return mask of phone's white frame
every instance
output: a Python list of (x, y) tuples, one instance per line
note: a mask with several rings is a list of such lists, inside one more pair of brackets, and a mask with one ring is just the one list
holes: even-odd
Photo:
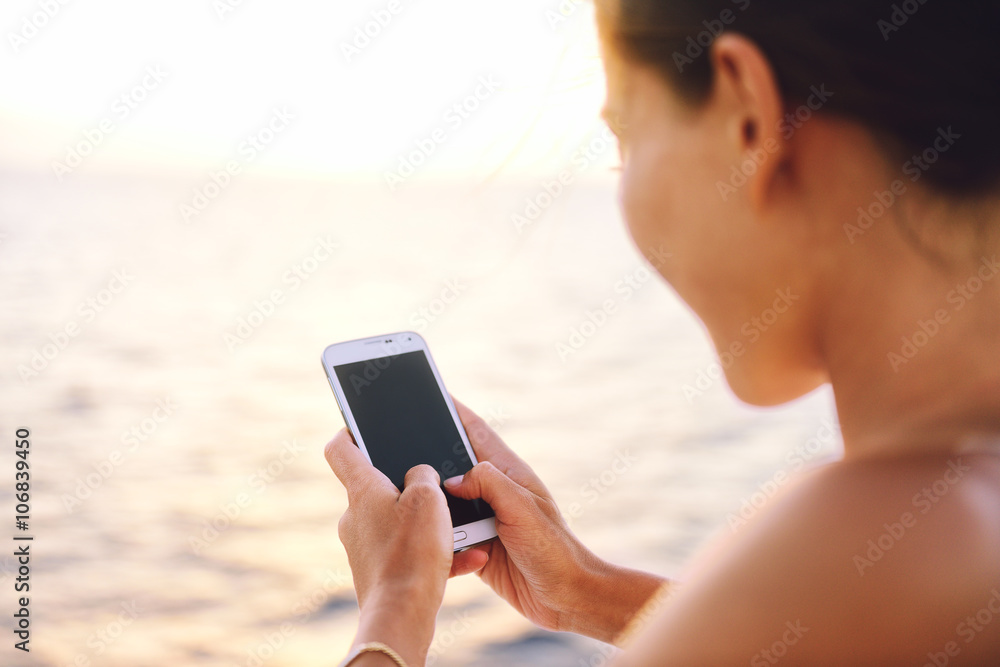
[[(334, 371), (335, 367), (343, 364), (381, 359), (408, 352), (423, 351), (473, 465), (479, 463), (450, 395), (447, 391), (425, 340), (416, 332), (406, 331), (398, 333), (353, 340), (329, 345), (322, 354), (322, 364), (345, 422), (359, 448), (370, 464), (371, 459), (346, 398), (345, 392)], [(454, 550), (459, 551), (497, 537), (494, 517), (454, 527)]]

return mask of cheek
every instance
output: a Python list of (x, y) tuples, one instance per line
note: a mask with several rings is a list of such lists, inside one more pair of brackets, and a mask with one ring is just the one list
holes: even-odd
[(664, 174), (645, 156), (640, 153), (629, 159), (623, 170), (619, 188), (619, 198), (623, 216), (629, 231), (638, 249), (645, 255), (662, 244), (671, 244), (671, 222), (674, 217), (672, 209), (674, 198), (668, 187), (669, 175)]
[[(683, 273), (683, 257), (691, 256), (694, 239), (689, 238), (692, 230), (687, 212), (690, 184), (686, 180), (685, 169), (677, 167), (684, 162), (674, 159), (672, 153), (663, 147), (655, 147), (651, 142), (629, 155), (624, 167), (619, 188), (619, 198), (624, 219), (637, 248), (669, 283), (675, 283)], [(671, 255), (669, 261), (662, 261), (666, 252)]]
[[(722, 202), (716, 188), (717, 170), (711, 162), (704, 145), (675, 141), (646, 141), (627, 157), (619, 187), (619, 197), (626, 224), (637, 247), (686, 302), (704, 317), (711, 317), (720, 290), (730, 284), (729, 268), (731, 255), (746, 251), (736, 239), (732, 228), (737, 212), (733, 206)], [(670, 259), (662, 261), (667, 252)]]

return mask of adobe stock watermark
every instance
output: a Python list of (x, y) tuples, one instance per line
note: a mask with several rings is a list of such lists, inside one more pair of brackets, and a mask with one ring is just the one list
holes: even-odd
[(81, 334), (85, 329), (84, 325), (92, 323), (99, 314), (103, 313), (134, 280), (127, 266), (115, 271), (105, 287), (79, 303), (77, 310), (78, 319), (70, 319), (58, 330), (47, 335), (49, 342), (32, 351), (28, 363), (19, 364), (16, 368), (18, 375), (24, 384), (37, 377), (70, 345), (72, 340)]
[(306, 449), (294, 440), (282, 442), (281, 448), (278, 454), (247, 477), (245, 490), (240, 491), (230, 500), (220, 504), (216, 513), (211, 517), (202, 519), (202, 525), (199, 534), (188, 536), (188, 544), (194, 554), (199, 555), (236, 523), (246, 510), (254, 504), (255, 500), (265, 493), (269, 485), (278, 479), (287, 469)]
[[(657, 618), (661, 611), (666, 605), (679, 591), (680, 587), (674, 582), (669, 582), (660, 586), (647, 601), (627, 622), (626, 626), (619, 635), (616, 641), (618, 645), (629, 645), (635, 637), (640, 635), (648, 626), (651, 621)], [(602, 667), (603, 663), (599, 662), (591, 667)]]
[(439, 125), (422, 137), (413, 140), (414, 148), (398, 156), (396, 169), (384, 172), (384, 179), (392, 193), (414, 175), (436, 152), (439, 147), (446, 143), (451, 135), (462, 127), (481, 107), (487, 101), (499, 91), (501, 85), (492, 74), (479, 77), (476, 85), (471, 92), (453, 103), (443, 115), (443, 125)]
[(349, 377), (350, 384), (356, 395), (360, 396), (363, 390), (376, 382), (383, 372), (395, 361), (397, 357), (406, 352), (412, 351), (413, 342), (409, 339), (412, 337), (401, 336), (379, 343), (378, 347), (382, 350), (382, 356), (371, 358), (364, 362), (358, 362), (351, 365), (352, 371)]
[(419, 307), (411, 316), (409, 322), (414, 331), (422, 334), (449, 309), (468, 288), (456, 278), (446, 281), (438, 296), (423, 306)]
[(107, 138), (111, 136), (161, 85), (169, 75), (160, 65), (151, 65), (146, 67), (139, 81), (114, 99), (108, 113), (92, 127), (83, 130), (81, 139), (66, 147), (65, 154), (61, 160), (53, 160), (51, 167), (59, 182), (83, 164)]
[(77, 477), (72, 494), (64, 493), (59, 497), (67, 513), (71, 514), (93, 495), (141, 445), (147, 441), (159, 430), (160, 426), (172, 417), (178, 406), (168, 397), (164, 399), (157, 399), (154, 407), (148, 415), (122, 433), (120, 441), (124, 447), (114, 449), (108, 456), (96, 463), (90, 464), (94, 471), (82, 477)]
[(505, 406), (492, 406), (481, 417), (485, 426), (479, 424), (473, 429), (466, 428), (467, 434), (472, 445), (475, 450), (477, 444), (485, 442), (490, 435), (486, 429), (488, 428), (498, 433), (509, 420), (510, 416), (506, 411)]
[(110, 647), (119, 640), (138, 618), (143, 611), (135, 600), (120, 603), (121, 610), (114, 619), (110, 621), (103, 627), (93, 632), (87, 637), (86, 646), (89, 650), (78, 652), (70, 664), (74, 667), (89, 667), (93, 664), (92, 659), (103, 656)]
[(982, 257), (978, 270), (964, 282), (956, 285), (946, 296), (946, 302), (952, 307), (951, 311), (943, 308), (937, 310), (930, 318), (917, 321), (916, 329), (911, 335), (903, 337), (901, 346), (898, 351), (890, 351), (887, 355), (888, 362), (893, 371), (898, 373), (900, 369), (914, 359), (921, 350), (927, 347), (934, 338), (951, 322), (952, 314), (960, 311), (982, 291), (1000, 272), (1000, 265), (995, 255), (990, 258)]
[(235, 11), (243, 5), (246, 0), (213, 0), (212, 7), (217, 17), (220, 21), (224, 20), (228, 15)]
[(586, 658), (579, 658), (577, 664), (580, 667), (605, 667), (611, 663), (622, 651), (614, 646), (609, 644), (601, 644), (598, 649), (593, 652)]
[(290, 622), (283, 622), (276, 629), (261, 635), (259, 642), (247, 649), (245, 659), (240, 664), (245, 667), (260, 667), (273, 658), (284, 647), (287, 642), (297, 632), (297, 626)]
[(724, 376), (725, 371), (737, 360), (747, 353), (748, 349), (779, 321), (782, 315), (788, 312), (801, 297), (793, 293), (790, 287), (774, 290), (777, 297), (771, 306), (742, 325), (740, 333), (747, 340), (734, 340), (728, 348), (719, 352), (719, 359), (710, 363), (705, 369), (699, 371), (693, 383), (685, 384), (682, 389), (683, 393), (689, 404), (693, 403), (695, 398), (700, 397)]
[(748, 524), (767, 504), (782, 489), (793, 479), (793, 475), (833, 444), (840, 431), (839, 425), (828, 419), (823, 419), (815, 435), (793, 449), (785, 457), (786, 467), (778, 470), (767, 480), (758, 485), (757, 490), (741, 500), (738, 511), (729, 513), (726, 519), (730, 529), (734, 532)]
[[(729, 196), (736, 193), (738, 189), (744, 186), (766, 161), (781, 149), (777, 139), (767, 138), (760, 149), (747, 151), (743, 160), (738, 166), (732, 166), (728, 181), (717, 181), (716, 185), (723, 202), (728, 201)], [(809, 95), (803, 104), (788, 112), (776, 124), (777, 131), (781, 133), (783, 140), (788, 141), (820, 110), (835, 93), (826, 89), (825, 84), (818, 86), (811, 86)]]
[[(853, 244), (873, 226), (875, 222), (884, 216), (908, 191), (908, 186), (904, 180), (897, 179), (892, 182), (887, 190), (874, 192), (874, 200), (866, 207), (858, 207), (856, 224), (846, 223), (842, 226), (849, 241)], [(901, 171), (913, 183), (918, 182), (933, 166), (963, 135), (956, 133), (950, 125), (947, 129), (939, 126), (937, 135), (930, 146), (918, 155), (914, 155), (902, 165)]]
[(763, 649), (753, 656), (750, 661), (751, 667), (765, 667), (779, 663), (788, 653), (805, 635), (809, 631), (808, 627), (803, 626), (801, 620), (785, 622), (785, 629), (780, 638), (768, 647)]
[(362, 25), (356, 26), (353, 32), (352, 40), (340, 42), (340, 50), (348, 65), (384, 33), (406, 6), (412, 4), (412, 0), (389, 0), (383, 8), (372, 10), (369, 19)]
[(285, 303), (287, 298), (315, 275), (322, 265), (333, 257), (340, 244), (327, 237), (317, 237), (311, 251), (295, 262), (282, 274), (281, 284), (288, 287), (275, 287), (253, 302), (253, 306), (247, 314), (240, 316), (234, 324), (232, 330), (228, 330), (223, 333), (223, 341), (231, 354), (249, 340), (260, 327), (276, 313), (279, 307)]
[(193, 195), (189, 201), (179, 204), (179, 212), (184, 223), (190, 224), (231, 185), (235, 176), (242, 173), (244, 167), (250, 164), (290, 126), (296, 117), (284, 107), (277, 107), (272, 110), (272, 114), (259, 129), (247, 135), (237, 148), (237, 158), (229, 160), (219, 169), (210, 171), (206, 182), (194, 188)]
[(926, 515), (962, 480), (971, 467), (962, 463), (962, 458), (947, 462), (948, 466), (940, 478), (922, 489), (912, 497), (911, 504), (916, 513), (909, 511), (903, 512), (896, 521), (883, 523), (884, 531), (867, 542), (865, 551), (854, 556), (852, 560), (859, 576), (862, 577), (906, 536), (908, 531), (916, 525), (920, 515)]
[[(452, 457), (439, 462), (435, 467), (442, 481), (463, 474), (472, 467), (472, 462), (465, 444), (462, 439), (458, 438), (452, 443), (451, 450)], [(492, 429), (495, 433), (500, 430), (509, 418), (502, 407), (491, 407), (489, 411), (480, 416), (482, 423), (477, 423), (474, 429), (466, 428), (466, 434), (475, 452), (477, 444), (481, 444), (490, 437), (487, 429)], [(366, 369), (365, 376), (374, 378), (362, 384), (366, 386), (376, 379), (395, 357), (384, 357), (380, 359), (371, 361), (382, 362), (380, 371), (377, 366), (369, 366), (366, 362)], [(353, 385), (358, 386), (363, 383), (352, 374), (351, 379)], [(376, 375), (368, 375), (368, 369), (376, 369)]]
[(435, 664), (446, 651), (455, 645), (459, 638), (466, 634), (474, 625), (467, 609), (453, 613), (450, 620), (437, 623), (434, 639), (428, 651), (425, 665), (429, 666)]
[(610, 149), (616, 146), (617, 138), (609, 125), (603, 124), (592, 137), (579, 146), (570, 159), (568, 167), (561, 170), (552, 178), (543, 180), (535, 190), (534, 194), (527, 196), (521, 209), (511, 215), (510, 220), (518, 234), (522, 234), (525, 229), (534, 225), (553, 204), (575, 183), (576, 179), (598, 161)]
[(544, 15), (549, 25), (550, 29), (554, 32), (563, 24), (567, 22), (580, 8), (585, 2), (585, 0), (559, 0), (558, 5), (553, 8), (546, 9)]
[(17, 54), (28, 42), (36, 37), (61, 11), (64, 6), (69, 4), (70, 0), (38, 0), (38, 10), (22, 17), (17, 31), (8, 31), (8, 40), (13, 52)]
[(341, 591), (351, 589), (352, 577), (338, 569), (336, 571), (325, 570), (323, 583), (311, 592), (299, 599), (292, 607), (293, 622), (282, 622), (275, 630), (261, 634), (258, 642), (246, 649), (241, 664), (245, 667), (260, 667), (276, 656), (286, 643), (296, 632), (299, 626), (304, 625), (329, 599), (332, 594)]
[(342, 591), (352, 590), (352, 576), (338, 569), (335, 571), (327, 569), (325, 570), (322, 584), (311, 592), (297, 601), (291, 609), (293, 616), (298, 624), (306, 624), (315, 613), (325, 605), (332, 595)]
[[(695, 35), (687, 37), (686, 47), (683, 52), (677, 51), (673, 52), (673, 61), (679, 73), (683, 73), (685, 67), (692, 64), (706, 52), (720, 35), (724, 32), (726, 28), (734, 23), (739, 15), (731, 8), (726, 8), (721, 11), (718, 19), (704, 20), (701, 24), (706, 28)], [(740, 12), (748, 10), (752, 0), (731, 0)]]
[(629, 449), (617, 451), (608, 466), (597, 475), (589, 479), (580, 486), (578, 494), (580, 500), (574, 501), (567, 505), (563, 517), (570, 526), (584, 514), (588, 508), (597, 502), (614, 486), (639, 462), (639, 458), (630, 454)]
[(887, 19), (880, 19), (875, 23), (882, 36), (887, 43), (892, 35), (902, 29), (908, 22), (928, 0), (904, 0), (902, 3), (891, 5), (891, 12)]
[[(619, 308), (628, 301), (652, 279), (654, 273), (645, 265), (641, 265), (614, 284), (613, 289), (613, 296), (605, 299), (597, 308), (586, 310), (581, 320), (571, 327), (568, 338), (564, 341), (560, 340), (555, 345), (556, 352), (563, 364), (573, 355), (577, 353), (619, 312)], [(660, 245), (657, 249), (649, 249), (645, 254), (653, 269), (657, 270), (673, 256)]]
[[(988, 593), (989, 597), (986, 601), (975, 613), (968, 616), (956, 626), (955, 633), (964, 645), (970, 644), (992, 624), (994, 620), (1000, 619), (1000, 588), (993, 588)], [(941, 651), (927, 652), (927, 660), (922, 667), (946, 667), (952, 663), (952, 659), (961, 655), (962, 646), (955, 640), (950, 640), (943, 646)]]

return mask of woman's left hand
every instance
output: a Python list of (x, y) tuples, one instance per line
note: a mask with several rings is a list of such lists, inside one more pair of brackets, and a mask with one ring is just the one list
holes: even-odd
[(438, 473), (428, 465), (416, 466), (407, 473), (402, 494), (387, 477), (366, 460), (345, 429), (340, 431), (325, 449), (326, 460), (347, 490), (349, 506), (339, 523), (339, 536), (346, 549), (361, 612), (361, 621), (355, 644), (379, 640), (392, 647), (405, 658), (408, 664), (423, 665), (433, 635), (435, 618), (442, 601), (446, 581), (452, 572), (453, 530), (450, 516)]

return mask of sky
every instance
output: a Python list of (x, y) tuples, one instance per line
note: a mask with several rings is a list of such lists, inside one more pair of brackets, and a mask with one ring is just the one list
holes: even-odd
[(5, 0), (0, 16), (0, 167), (60, 171), (60, 165), (86, 170), (223, 168), (234, 160), (246, 169), (331, 174), (374, 174), (403, 169), (407, 162), (423, 161), (422, 173), (439, 176), (548, 173), (602, 127), (598, 117), (604, 91), (591, 3), (574, 0), (378, 0), (327, 2), (314, 0), (174, 0), (165, 3), (126, 0)]

